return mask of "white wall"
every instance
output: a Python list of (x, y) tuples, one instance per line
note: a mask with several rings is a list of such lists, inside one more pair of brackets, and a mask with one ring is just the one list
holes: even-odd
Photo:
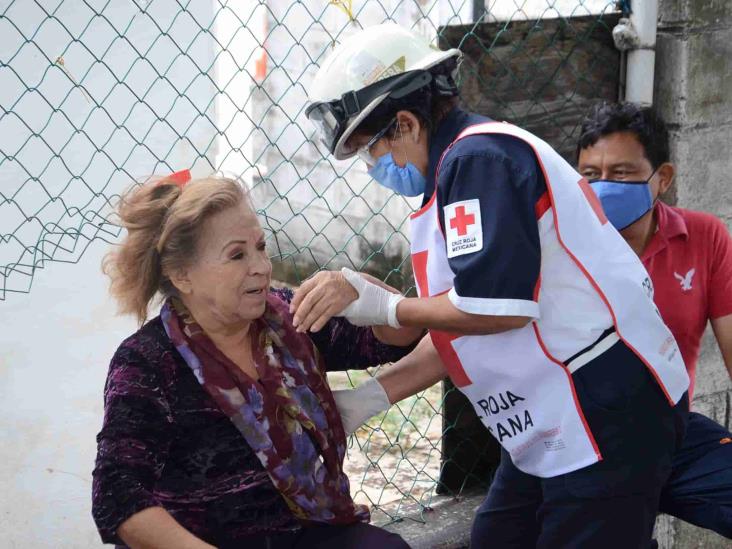
[(107, 297), (107, 284), (98, 267), (107, 245), (98, 241), (87, 250), (79, 264), (57, 264), (39, 273), (31, 293), (12, 297), (0, 305), (0, 430), (2, 437), (0, 458), (0, 546), (24, 548), (85, 548), (101, 546), (91, 515), (91, 476), (96, 448), (95, 436), (101, 425), (103, 410), (102, 392), (109, 360), (120, 342), (135, 330), (133, 319), (114, 316), (114, 306)]
[[(41, 3), (47, 14), (33, 1), (0, 2), (0, 61), (0, 105), (12, 112), (0, 116), (0, 235), (16, 234), (17, 239), (0, 238), (0, 494), (0, 546), (30, 548), (83, 548), (101, 546), (90, 512), (91, 478), (97, 433), (101, 425), (103, 384), (109, 359), (120, 341), (136, 329), (133, 320), (116, 317), (99, 264), (107, 244), (97, 239), (82, 255), (87, 239), (49, 235), (49, 230), (69, 231), (91, 238), (98, 232), (96, 212), (106, 213), (105, 201), (139, 178), (191, 166), (195, 174), (209, 174), (216, 164), (221, 144), (208, 117), (216, 123), (215, 86), (205, 75), (209, 68), (223, 75), (227, 69), (222, 63), (214, 65), (214, 43), (200, 32), (213, 24), (213, 2), (191, 2), (189, 13), (179, 14), (179, 5), (171, 0), (135, 3), (128, 0), (111, 2), (71, 0)], [(35, 243), (46, 238), (45, 253), (71, 263), (37, 262), (42, 253)], [(60, 55), (70, 75), (86, 89), (81, 92), (55, 62)], [(17, 263), (27, 264), (20, 273), (1, 269)], [(38, 267), (32, 279), (28, 275), (34, 262)], [(54, 249), (58, 242), (67, 250)]]

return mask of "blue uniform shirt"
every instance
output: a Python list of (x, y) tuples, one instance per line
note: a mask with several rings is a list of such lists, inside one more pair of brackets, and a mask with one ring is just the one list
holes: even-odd
[[(534, 294), (540, 272), (541, 254), (536, 212), (536, 205), (546, 192), (546, 183), (532, 148), (520, 139), (506, 135), (473, 135), (460, 140), (445, 154), (436, 187), (440, 224), (445, 235), (445, 207), (458, 202), (478, 199), (482, 232), (482, 248), (449, 258), (449, 265), (455, 274), (454, 287), (456, 298), (453, 302), (460, 310), (475, 314), (494, 315), (539, 316)], [(435, 191), (435, 171), (444, 152), (463, 130), (469, 126), (491, 121), (485, 117), (469, 113), (456, 108), (441, 122), (431, 139), (425, 205)]]

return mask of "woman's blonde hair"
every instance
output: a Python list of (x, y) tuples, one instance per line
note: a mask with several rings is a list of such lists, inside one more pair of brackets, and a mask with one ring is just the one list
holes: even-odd
[(120, 312), (124, 314), (135, 314), (141, 325), (146, 320), (150, 303), (159, 294), (165, 297), (175, 293), (175, 289), (167, 275), (192, 264), (196, 259), (197, 247), (204, 223), (215, 214), (244, 203), (254, 211), (248, 196), (241, 183), (233, 179), (222, 177), (209, 177), (190, 181), (182, 186), (171, 179), (163, 179), (133, 187), (122, 196), (116, 212), (127, 234), (121, 244), (105, 256), (102, 265), (102, 271), (111, 278), (111, 293), (118, 302)]

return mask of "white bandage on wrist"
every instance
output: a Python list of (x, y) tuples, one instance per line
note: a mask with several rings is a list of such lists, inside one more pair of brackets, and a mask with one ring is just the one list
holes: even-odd
[(387, 410), (391, 405), (385, 391), (376, 378), (371, 378), (354, 389), (338, 390), (332, 391), (346, 434), (350, 434), (356, 431), (362, 424), (375, 415)]
[(397, 305), (404, 297), (400, 294), (393, 293), (379, 286), (368, 281), (359, 274), (344, 267), (341, 272), (349, 283), (356, 289), (359, 297), (341, 312), (338, 316), (345, 316), (352, 324), (360, 326), (370, 326), (387, 325), (397, 329), (401, 327), (397, 318)]

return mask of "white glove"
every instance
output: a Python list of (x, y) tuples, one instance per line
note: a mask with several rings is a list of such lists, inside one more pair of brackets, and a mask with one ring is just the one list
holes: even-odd
[(332, 391), (336, 404), (340, 414), (345, 432), (349, 435), (356, 431), (362, 424), (375, 415), (388, 409), (391, 405), (387, 395), (383, 388), (376, 378), (371, 378), (354, 389), (338, 390)]
[(341, 272), (349, 283), (354, 287), (359, 296), (356, 300), (347, 306), (338, 316), (343, 316), (356, 326), (373, 326), (386, 325), (396, 328), (400, 328), (396, 313), (397, 304), (404, 298), (401, 294), (393, 293), (379, 286), (368, 281), (357, 273), (347, 268), (342, 268)]

